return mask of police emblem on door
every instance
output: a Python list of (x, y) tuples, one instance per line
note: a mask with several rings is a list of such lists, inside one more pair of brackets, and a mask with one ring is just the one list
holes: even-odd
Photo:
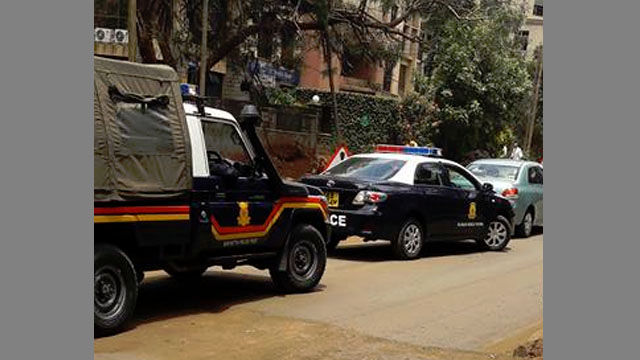
[(476, 218), (476, 204), (475, 202), (471, 202), (469, 209), (468, 216), (468, 218), (472, 220)]
[(238, 202), (239, 210), (239, 215), (237, 218), (238, 226), (245, 226), (249, 225), (251, 219), (249, 215), (249, 211), (248, 204), (247, 202)]

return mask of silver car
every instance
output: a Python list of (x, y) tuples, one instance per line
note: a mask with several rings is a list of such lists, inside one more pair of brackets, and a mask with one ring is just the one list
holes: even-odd
[(533, 226), (543, 226), (543, 166), (537, 162), (502, 159), (482, 159), (473, 162), (467, 166), (468, 170), (478, 177), (481, 181), (491, 183), (495, 191), (508, 199), (512, 205), (515, 215), (516, 232), (523, 237), (530, 237)]

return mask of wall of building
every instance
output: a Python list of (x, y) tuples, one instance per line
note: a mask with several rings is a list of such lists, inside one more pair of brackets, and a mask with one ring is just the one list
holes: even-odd
[(535, 4), (542, 4), (543, 2), (539, 0), (524, 0), (524, 9), (526, 16), (524, 30), (528, 30), (529, 34), (527, 50), (527, 55), (531, 56), (537, 47), (543, 44), (543, 17), (541, 16), (534, 15), (533, 10)]

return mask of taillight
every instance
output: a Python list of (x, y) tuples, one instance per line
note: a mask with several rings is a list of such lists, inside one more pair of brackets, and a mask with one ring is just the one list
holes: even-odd
[(509, 189), (505, 189), (502, 193), (502, 197), (503, 196), (507, 198), (517, 198), (518, 196), (518, 189), (516, 188), (507, 188)]
[(372, 203), (372, 204), (384, 202), (387, 198), (387, 194), (382, 192), (370, 191), (360, 191), (354, 198), (352, 202), (353, 205), (362, 205), (365, 203)]

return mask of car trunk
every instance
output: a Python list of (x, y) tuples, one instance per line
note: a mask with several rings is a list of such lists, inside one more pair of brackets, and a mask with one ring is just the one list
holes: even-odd
[[(320, 188), (327, 197), (330, 202), (330, 208), (335, 208), (347, 210), (356, 209), (361, 207), (361, 205), (353, 205), (352, 202), (358, 192), (367, 187), (369, 183), (359, 179), (348, 178), (344, 177), (320, 175), (314, 176), (307, 176), (300, 179), (300, 182)], [(333, 195), (330, 193), (336, 193), (338, 197), (338, 206), (332, 205), (330, 200)]]
[(512, 188), (515, 187), (514, 182), (503, 179), (487, 177), (480, 177), (479, 180), (483, 183), (490, 183), (493, 187), (494, 191), (499, 194), (503, 194), (501, 193), (506, 189)]

